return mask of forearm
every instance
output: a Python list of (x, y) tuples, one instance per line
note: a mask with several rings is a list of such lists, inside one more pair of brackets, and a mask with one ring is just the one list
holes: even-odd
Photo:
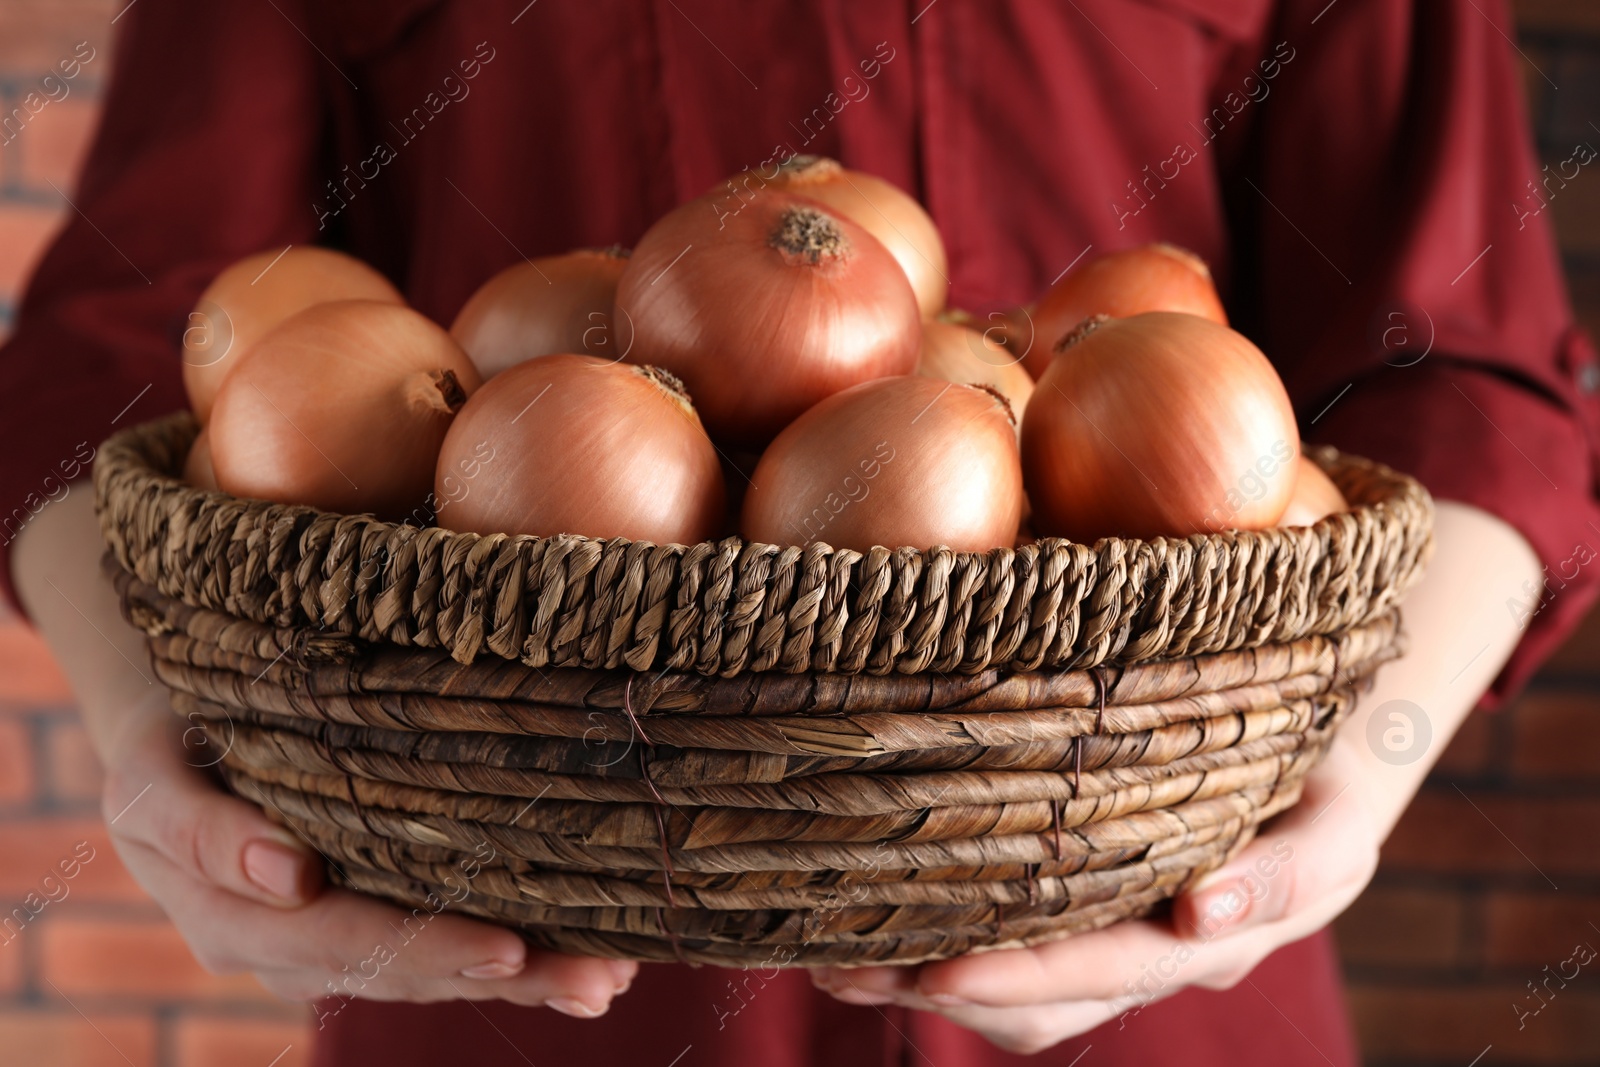
[(63, 667), (71, 683), (92, 742), (103, 763), (117, 752), (128, 751), (129, 731), (150, 728), (151, 717), (132, 713), (136, 706), (148, 703), (166, 705), (167, 691), (155, 681), (141, 634), (120, 620), (115, 593), (99, 565), (104, 550), (93, 508), (93, 488), (86, 480), (74, 483), (66, 498), (47, 507), (21, 532), (11, 549), (13, 570), (18, 593), (38, 630)]
[[(1526, 600), (1525, 583), (1541, 581), (1540, 563), (1521, 534), (1494, 516), (1469, 506), (1446, 501), (1437, 504), (1436, 553), (1422, 581), (1405, 599), (1402, 616), (1410, 647), (1404, 658), (1379, 670), (1374, 688), (1362, 698), (1351, 720), (1341, 730), (1339, 743), (1359, 761), (1364, 800), (1378, 822), (1379, 840), (1386, 836), (1454, 734), (1515, 648), (1523, 630), (1507, 603)], [(1415, 721), (1419, 707), (1426, 723)]]

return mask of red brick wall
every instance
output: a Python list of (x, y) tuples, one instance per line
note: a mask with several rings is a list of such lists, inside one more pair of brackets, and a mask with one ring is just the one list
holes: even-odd
[[(1593, 618), (1511, 711), (1470, 721), (1391, 840), (1377, 882), (1338, 925), (1357, 1025), (1373, 1067), (1464, 1066), (1493, 1045), (1482, 1064), (1594, 1064), (1600, 1057), (1600, 984), (1591, 965), (1564, 988), (1552, 979), (1541, 1011), (1519, 1022), (1512, 1006), (1538, 1007), (1526, 984), (1543, 982), (1584, 940), (1600, 949), (1600, 858), (1600, 616)], [(192, 1067), (223, 1063), (284, 1067), (304, 1063), (309, 1032), (305, 1010), (275, 1004), (252, 980), (207, 976), (114, 857), (97, 814), (98, 768), (71, 710), (69, 695), (42, 648), (13, 621), (0, 620), (0, 903), (15, 904), (83, 841), (94, 851), (65, 900), (50, 906), (10, 944), (0, 944), (0, 1060), (15, 1067)], [(0, 114), (8, 113), (53, 65), (87, 40), (97, 51), (64, 100), (46, 106), (0, 154), (0, 336), (29, 271), (59, 222), (110, 65), (110, 22), (127, 0), (0, 0)], [(1586, 123), (1600, 120), (1600, 4), (1590, 0), (1519, 0), (1519, 42), (1528, 56), (1527, 85), (1542, 152), (1553, 162), (1567, 157), (1576, 141), (1600, 138)], [(1600, 334), (1600, 178), (1574, 183), (1552, 206), (1582, 316)]]

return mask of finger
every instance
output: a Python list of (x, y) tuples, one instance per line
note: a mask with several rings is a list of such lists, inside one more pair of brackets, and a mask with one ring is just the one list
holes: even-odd
[(428, 906), (406, 909), (360, 894), (333, 888), (302, 907), (289, 910), (265, 907), (192, 878), (149, 847), (133, 843), (135, 874), (164, 906), (204, 966), (221, 974), (243, 971), (302, 972), (314, 980), (310, 995), (342, 994), (399, 999), (418, 988), (418, 980), (451, 980), (466, 989), (469, 983), (514, 983), (495, 987), (523, 1004), (568, 1001), (583, 1008), (573, 1014), (597, 1016), (636, 974), (637, 964), (530, 951), (520, 934), (443, 910), (447, 902), (436, 896)]
[(224, 792), (204, 771), (184, 763), (177, 745), (182, 723), (175, 720), (160, 722), (128, 738), (130, 748), (107, 773), (102, 808), (115, 841), (134, 841), (154, 849), (185, 874), (259, 903), (291, 908), (315, 897), (322, 884), (323, 861), (302, 839), (266, 816), (260, 808)]
[(1033, 947), (992, 951), (923, 965), (917, 980), (917, 993), (942, 1007), (988, 1006), (999, 1007), (1047, 1004), (1064, 1001), (1109, 1000), (1127, 996), (1151, 962), (1172, 954), (1179, 941), (1169, 926), (1148, 920), (1132, 920), (1104, 929)]
[(915, 993), (919, 968), (915, 966), (875, 966), (855, 968), (824, 967), (812, 969), (811, 976), (814, 985), (843, 1002), (861, 1005), (871, 1005), (902, 1002), (904, 998)]
[(1307, 779), (1302, 799), (1297, 805), (1262, 828), (1261, 834), (1237, 856), (1175, 899), (1172, 923), (1181, 935), (1201, 943), (1273, 924), (1314, 911), (1341, 910), (1367, 884), (1376, 868), (1380, 845), (1361, 797), (1348, 788), (1343, 750), (1335, 751)]
[(1023, 1007), (972, 1007), (938, 1009), (940, 1014), (955, 1024), (978, 1033), (1000, 1048), (1019, 1055), (1033, 1055), (1115, 1019), (1120, 1013), (1112, 1006), (1098, 1000)]

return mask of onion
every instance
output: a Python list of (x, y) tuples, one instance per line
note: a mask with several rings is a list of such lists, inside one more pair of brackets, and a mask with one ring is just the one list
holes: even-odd
[(1180, 536), (1229, 528), (1262, 529), (1279, 521), (1293, 492), (1299, 437), (1288, 396), (1267, 358), (1244, 337), (1224, 326), (1187, 314), (1158, 312), (1121, 319), (1092, 319), (1068, 338), (1068, 347), (1039, 380), (1022, 424), (1021, 447), (1035, 529), (1042, 536), (1061, 535), (1086, 544), (1105, 536)]
[(1034, 387), (1032, 378), (1006, 347), (994, 339), (1001, 334), (995, 326), (986, 331), (974, 326), (971, 317), (962, 312), (944, 312), (940, 317), (923, 324), (922, 344), (916, 374), (959, 383), (989, 386), (1003, 394), (1015, 412), (1023, 411)]
[(1346, 511), (1349, 506), (1339, 489), (1319, 466), (1302, 454), (1299, 461), (1293, 492), (1288, 506), (1277, 525), (1285, 527), (1308, 526), (1331, 514)]
[(913, 371), (921, 334), (917, 305), (905, 277), (882, 245), (854, 223), (804, 199), (769, 190), (734, 215), (720, 215), (707, 197), (680, 206), (658, 222), (643, 236), (619, 282), (617, 308), (635, 327), (629, 362), (663, 367), (683, 380), (707, 428), (719, 441), (760, 447), (797, 416), (827, 396), (866, 380)]
[(460, 531), (548, 536), (564, 533), (688, 545), (717, 536), (724, 521), (725, 492), (719, 457), (676, 378), (656, 368), (619, 364), (586, 356), (562, 354), (540, 358), (513, 367), (490, 380), (461, 410), (441, 449), (435, 481), (440, 525)]
[(1118, 318), (1156, 311), (1186, 312), (1225, 326), (1228, 321), (1205, 262), (1192, 253), (1169, 244), (1152, 244), (1117, 252), (1089, 261), (1058, 281), (1042, 296), (1032, 314), (1032, 345), (1027, 349), (1026, 365), (1035, 378), (1041, 376), (1055, 355), (1060, 341), (1083, 321), (1098, 314)]
[(187, 320), (182, 344), (183, 380), (194, 413), (203, 426), (209, 421), (215, 395), (225, 376), (260, 339), (287, 318), (315, 304), (340, 300), (368, 300), (402, 305), (402, 295), (382, 275), (357, 259), (325, 248), (303, 245), (284, 252), (262, 252), (239, 261), (222, 271), (204, 292)]
[(815, 541), (862, 552), (875, 546), (927, 548), (943, 544), (956, 551), (983, 551), (1015, 544), (1022, 510), (1022, 483), (1013, 418), (1003, 396), (992, 390), (920, 377), (897, 377), (866, 383), (826, 399), (797, 419), (772, 442), (757, 467), (742, 510), (741, 532), (748, 541), (779, 545), (803, 545)]
[(209, 430), (202, 428), (191, 445), (187, 454), (182, 474), (182, 480), (191, 487), (208, 490), (218, 490), (209, 445)]
[(774, 188), (815, 200), (850, 219), (880, 241), (891, 252), (909, 280), (924, 318), (931, 318), (944, 308), (948, 286), (946, 253), (936, 225), (917, 200), (888, 181), (860, 171), (844, 169), (835, 159), (798, 154), (782, 164), (770, 175), (757, 170), (746, 171), (711, 191), (710, 196), (720, 203), (719, 211), (735, 212), (764, 188)]
[(227, 377), (217, 395), (209, 436), (218, 486), (231, 494), (349, 513), (370, 512), (398, 521), (425, 507), (439, 449), (454, 413), (481, 381), (471, 362), (444, 330), (410, 308), (367, 301), (349, 301), (315, 305), (288, 320), (254, 346)]
[(626, 353), (628, 337), (616, 338), (611, 319), (617, 283), (627, 262), (627, 251), (614, 248), (603, 250), (583, 250), (521, 262), (498, 273), (477, 290), (460, 311), (450, 331), (485, 379), (529, 358), (558, 353), (583, 353), (619, 361)]

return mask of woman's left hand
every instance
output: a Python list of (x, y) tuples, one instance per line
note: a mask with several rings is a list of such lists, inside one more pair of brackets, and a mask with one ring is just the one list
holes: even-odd
[(1176, 899), (1171, 921), (1135, 921), (1031, 948), (996, 951), (913, 967), (824, 968), (813, 972), (813, 982), (842, 1001), (859, 1004), (897, 1004), (938, 1013), (1012, 1052), (1033, 1053), (1121, 1016), (1127, 1024), (1146, 1005), (1190, 986), (1224, 990), (1238, 984), (1270, 953), (1325, 926), (1358, 896), (1374, 874), (1381, 837), (1379, 818), (1367, 808), (1360, 780), (1364, 761), (1349, 751), (1348, 731), (1336, 739), (1326, 760), (1308, 775), (1301, 803), (1271, 823), (1234, 859)]
[[(1267, 824), (1239, 856), (1175, 899), (1171, 920), (1133, 921), (1027, 949), (1001, 950), (912, 967), (824, 968), (812, 972), (815, 983), (846, 1003), (897, 1004), (939, 1013), (1010, 1051), (1035, 1052), (1115, 1019), (1126, 1025), (1148, 1004), (1193, 986), (1223, 990), (1243, 981), (1270, 952), (1323, 928), (1358, 896), (1374, 874), (1379, 847), (1444, 747), (1514, 648), (1528, 617), (1507, 608), (1523, 603), (1542, 578), (1539, 560), (1522, 536), (1501, 520), (1468, 505), (1439, 500), (1435, 520), (1436, 554), (1425, 577), (1405, 600), (1404, 620), (1411, 647), (1406, 657), (1385, 667), (1332, 742), (1327, 758), (1307, 776), (1299, 804)], [(1389, 748), (1391, 735), (1410, 747)]]

